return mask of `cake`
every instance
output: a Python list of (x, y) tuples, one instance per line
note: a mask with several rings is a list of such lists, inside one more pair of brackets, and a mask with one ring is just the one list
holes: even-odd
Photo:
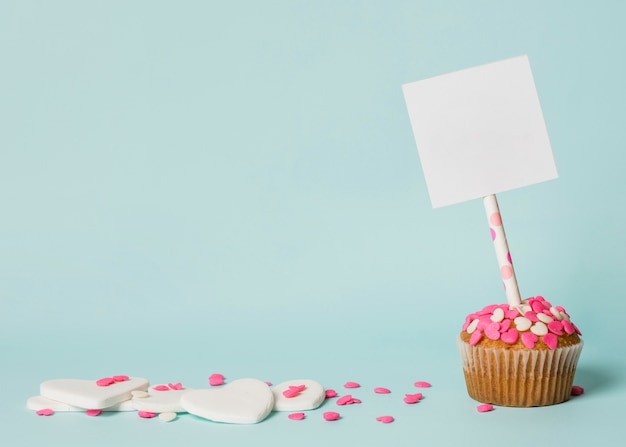
[(477, 401), (502, 406), (521, 407), (544, 406), (561, 403), (569, 399), (577, 364), (583, 344), (581, 333), (562, 306), (554, 306), (540, 295), (522, 301), (519, 305), (493, 304), (467, 316), (461, 332), (457, 338), (468, 394)]

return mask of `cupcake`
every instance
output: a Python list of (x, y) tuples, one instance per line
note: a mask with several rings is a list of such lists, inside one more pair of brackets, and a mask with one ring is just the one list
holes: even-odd
[(518, 407), (546, 406), (564, 402), (569, 398), (577, 364), (583, 344), (580, 332), (563, 307), (553, 305), (540, 296), (521, 301), (520, 305), (498, 304), (490, 305), (477, 312), (467, 316), (461, 332), (457, 339), (468, 393), (475, 400), (496, 405)]

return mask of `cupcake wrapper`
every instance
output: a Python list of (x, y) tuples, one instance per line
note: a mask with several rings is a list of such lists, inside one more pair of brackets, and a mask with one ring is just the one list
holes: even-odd
[(458, 338), (457, 343), (461, 357), (468, 393), (474, 399), (480, 402), (503, 406), (524, 407), (554, 405), (568, 400), (570, 395), (577, 363), (583, 346), (582, 339), (579, 344), (550, 350), (506, 349), (483, 348), (479, 346), (472, 346)]

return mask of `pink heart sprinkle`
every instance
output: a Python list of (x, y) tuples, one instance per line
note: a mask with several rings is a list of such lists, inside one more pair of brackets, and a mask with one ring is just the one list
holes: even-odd
[(385, 424), (386, 424), (390, 423), (394, 421), (394, 418), (391, 416), (379, 416), (381, 417), (377, 417), (376, 420)]
[(543, 343), (547, 345), (550, 350), (555, 350), (558, 344), (558, 340), (557, 336), (552, 333), (546, 333), (542, 338)]
[(209, 378), (209, 384), (212, 386), (220, 386), (224, 384), (224, 376), (221, 374), (215, 373), (217, 374), (212, 374)]
[(139, 417), (144, 418), (153, 418), (158, 415), (156, 413), (145, 411), (139, 411), (138, 414)]
[(415, 394), (405, 394), (404, 401), (405, 403), (410, 404), (415, 404), (419, 402), (422, 398), (423, 397), (422, 393), (419, 393)]
[(480, 330), (476, 330), (471, 334), (470, 338), (469, 343), (471, 346), (475, 346), (481, 340), (482, 336), (482, 331)]
[(301, 412), (297, 413), (292, 413), (288, 415), (288, 418), (291, 420), (302, 420), (305, 418), (305, 414)]
[(584, 388), (580, 386), (576, 385), (573, 385), (571, 391), (571, 395), (576, 396), (582, 395), (584, 392)]
[(112, 379), (116, 382), (121, 382), (128, 381), (129, 379), (129, 377), (124, 375), (116, 375), (118, 376), (113, 376)]
[(464, 323), (462, 327), (462, 331), (466, 331), (470, 324), (472, 320), (473, 319), (469, 316), (466, 316), (465, 322)]
[(498, 306), (497, 304), (492, 304), (484, 307), (479, 313), (483, 314), (484, 315), (488, 314), (492, 314), (495, 309), (499, 307)]
[(38, 412), (35, 413), (40, 416), (50, 416), (54, 414), (54, 411), (51, 409), (47, 408), (36, 411)]
[(563, 328), (568, 335), (572, 335), (575, 331), (573, 324), (566, 320), (562, 320), (562, 324)]
[(93, 409), (95, 410), (86, 410), (86, 412), (85, 412), (87, 416), (93, 417), (100, 416), (98, 415), (102, 414), (102, 410), (98, 409)]
[(549, 331), (559, 336), (563, 335), (563, 323), (559, 321), (555, 320), (549, 323), (548, 322), (548, 327)]
[(488, 325), (492, 323), (491, 318), (491, 314), (487, 315), (486, 315), (479, 317), (479, 322), (477, 326), (477, 330), (483, 331)]
[(168, 387), (173, 390), (181, 390), (183, 389), (182, 385), (183, 384), (179, 382), (179, 383), (174, 384), (170, 383), (168, 383)]
[(529, 349), (533, 349), (535, 345), (538, 340), (538, 336), (531, 332), (523, 332), (521, 335), (521, 339), (523, 344)]
[(518, 339), (519, 335), (518, 331), (514, 328), (512, 328), (508, 330), (508, 331), (501, 334), (500, 338), (504, 343), (509, 344), (511, 345), (516, 343)]
[(500, 337), (500, 323), (496, 322), (494, 322), (487, 326), (484, 330), (484, 332), (485, 336), (491, 340), (498, 340)]
[(300, 385), (296, 386), (289, 386), (288, 390), (283, 391), (283, 395), (287, 398), (293, 398), (300, 394), (306, 387), (305, 385)]
[(482, 404), (476, 407), (476, 408), (478, 412), (488, 412), (493, 410), (494, 409), (493, 405), (489, 404)]
[(381, 387), (378, 387), (374, 389), (374, 392), (378, 394), (388, 394), (392, 392), (389, 389)]
[(429, 382), (419, 381), (414, 383), (414, 386), (420, 388), (427, 388), (431, 387), (431, 384)]
[(532, 310), (536, 313), (542, 313), (542, 312), (544, 308), (543, 304), (539, 301), (534, 300), (530, 300), (529, 303), (531, 306)]
[(265, 381), (266, 385), (271, 386), (272, 386), (272, 382), (268, 381)]
[(527, 311), (523, 316), (532, 322), (538, 322), (539, 320), (535, 312), (531, 311)]
[(156, 391), (168, 391), (171, 389), (168, 386), (164, 385), (158, 385), (153, 387), (153, 389)]
[(323, 418), (327, 421), (334, 421), (339, 419), (340, 418), (340, 414), (336, 412), (324, 412), (323, 414)]
[(344, 385), (345, 388), (351, 388), (349, 389), (355, 388), (359, 388), (360, 386), (360, 384), (356, 382), (346, 382)]
[(504, 319), (500, 324), (500, 329), (499, 329), (501, 333), (505, 332), (509, 330), (511, 325), (511, 320), (507, 319)]
[(510, 310), (505, 310), (505, 318), (510, 319), (514, 319), (519, 316), (519, 311), (516, 309), (508, 309)]
[(350, 404), (352, 400), (353, 399), (351, 395), (347, 395), (343, 396), (336, 401), (337, 405), (343, 406), (344, 405)]
[(337, 397), (338, 395), (336, 391), (332, 389), (327, 389), (325, 392), (325, 398), (327, 399)]
[(112, 385), (116, 381), (112, 378), (108, 378), (103, 378), (96, 381), (96, 385), (102, 387), (104, 387)]

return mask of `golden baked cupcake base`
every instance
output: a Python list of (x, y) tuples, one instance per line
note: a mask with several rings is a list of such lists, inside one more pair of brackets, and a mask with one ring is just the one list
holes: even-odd
[(578, 328), (571, 322), (569, 316), (562, 307), (554, 307), (541, 296), (522, 301), (519, 306), (491, 305), (467, 317), (463, 329), (457, 338), (468, 394), (477, 401), (501, 406), (524, 407), (553, 405), (567, 401), (570, 396), (577, 364), (583, 345)]

